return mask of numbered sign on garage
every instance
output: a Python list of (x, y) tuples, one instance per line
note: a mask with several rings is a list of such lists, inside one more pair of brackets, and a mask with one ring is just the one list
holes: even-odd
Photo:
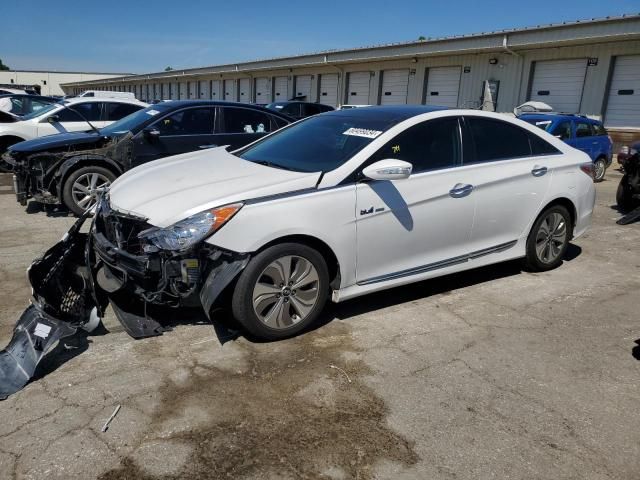
[(224, 100), (227, 101), (235, 101), (237, 100), (235, 92), (235, 80), (224, 80), (223, 84), (224, 90)]
[(307, 101), (313, 101), (311, 95), (311, 75), (302, 75), (295, 77), (295, 96), (302, 100)]
[(364, 72), (350, 72), (348, 75), (346, 104), (361, 105), (368, 105), (369, 103), (371, 75), (369, 71)]
[(320, 98), (318, 99), (319, 103), (336, 107), (338, 102), (338, 74), (322, 74), (320, 77)]
[(275, 77), (274, 82), (274, 101), (284, 101), (288, 100), (288, 77)]
[(578, 59), (576, 60), (560, 60), (535, 62), (533, 66), (534, 70), (530, 96), (530, 100), (539, 101), (549, 104), (556, 112), (571, 113), (579, 113), (587, 66), (587, 59)]
[(610, 89), (608, 96), (605, 118), (605, 126), (610, 127), (621, 127), (636, 128), (640, 127), (640, 55), (635, 55), (631, 56), (620, 56), (615, 58), (614, 62), (614, 66)]
[(222, 90), (222, 81), (220, 80), (212, 80), (211, 85), (211, 98), (214, 100), (221, 100), (223, 99)]
[(434, 105), (454, 108), (458, 106), (459, 93), (461, 73), (461, 67), (436, 67), (427, 69), (427, 77), (426, 90), (424, 95), (425, 105)]
[(380, 101), (381, 105), (391, 105), (406, 104), (408, 93), (409, 71), (408, 69), (403, 69), (399, 70), (387, 70), (382, 73), (382, 82), (381, 97)]
[(249, 78), (243, 78), (239, 80), (239, 101), (245, 103), (251, 103), (251, 82)]
[(271, 102), (270, 81), (269, 77), (261, 77), (255, 79), (255, 102), (259, 104), (267, 104)]

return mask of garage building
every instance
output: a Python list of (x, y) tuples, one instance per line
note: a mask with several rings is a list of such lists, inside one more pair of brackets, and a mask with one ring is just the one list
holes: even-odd
[(202, 98), (257, 103), (261, 104), (295, 98), (337, 106), (345, 104), (368, 105), (427, 104), (451, 107), (480, 108), (508, 112), (528, 100), (538, 100), (549, 104), (557, 111), (583, 114), (603, 119), (607, 127), (621, 139), (640, 134), (640, 15), (619, 16), (483, 33), (335, 51), (232, 64), (69, 83), (62, 86), (67, 93), (76, 94), (88, 89), (133, 91), (141, 100)]

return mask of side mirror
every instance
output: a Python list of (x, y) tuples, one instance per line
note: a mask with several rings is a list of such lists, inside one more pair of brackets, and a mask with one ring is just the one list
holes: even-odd
[(47, 122), (51, 124), (55, 123), (59, 123), (60, 119), (61, 118), (57, 115), (52, 115), (47, 118)]
[(393, 159), (385, 159), (376, 162), (369, 166), (363, 169), (362, 173), (366, 177), (375, 180), (395, 180), (406, 179), (411, 175), (412, 169), (412, 164), (401, 160)]
[(160, 136), (160, 131), (155, 127), (148, 127), (143, 130), (143, 133), (146, 139), (150, 140), (150, 141), (158, 139)]

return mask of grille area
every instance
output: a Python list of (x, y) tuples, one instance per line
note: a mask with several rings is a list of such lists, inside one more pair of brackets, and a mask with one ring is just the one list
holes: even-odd
[(131, 254), (138, 255), (142, 253), (142, 246), (138, 238), (139, 233), (151, 227), (144, 219), (120, 213), (111, 209), (107, 198), (103, 198), (99, 204), (97, 210), (95, 224), (96, 231), (103, 234), (108, 240), (119, 248)]

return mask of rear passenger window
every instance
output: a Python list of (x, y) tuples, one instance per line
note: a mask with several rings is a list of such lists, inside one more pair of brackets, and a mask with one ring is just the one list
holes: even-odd
[(554, 129), (550, 133), (555, 136), (562, 140), (571, 139), (571, 122), (567, 121), (563, 121), (556, 125)]
[(213, 133), (214, 113), (214, 108), (192, 108), (190, 109), (182, 110), (160, 120), (154, 124), (163, 136), (201, 135)]
[(590, 124), (582, 122), (577, 122), (576, 125), (576, 136), (577, 138), (593, 136), (593, 132)]
[(142, 108), (141, 106), (123, 103), (105, 103), (104, 106), (105, 110), (104, 115), (106, 121), (116, 121), (137, 111)]
[(59, 118), (59, 122), (82, 122), (86, 120), (90, 121), (100, 121), (100, 110), (99, 103), (95, 102), (88, 102), (86, 103), (80, 103), (68, 106), (56, 114)]
[(593, 126), (595, 133), (595, 135), (600, 136), (604, 136), (608, 135), (608, 133), (602, 124), (595, 124), (591, 126)]
[(270, 115), (262, 112), (249, 109), (239, 108), (233, 108), (227, 107), (223, 109), (224, 111), (224, 129), (225, 133), (264, 133), (271, 132)]
[(543, 139), (536, 135), (528, 131), (532, 156), (549, 155), (561, 153), (558, 149)]
[(405, 130), (390, 141), (376, 153), (368, 163), (386, 159), (398, 159), (411, 163), (413, 167), (413, 173), (418, 173), (438, 169), (453, 167), (461, 163), (458, 119), (451, 117), (432, 120), (418, 124)]
[(499, 160), (531, 156), (531, 149), (529, 141), (529, 132), (515, 125), (498, 120), (486, 118), (472, 117), (465, 117), (465, 122), (472, 139), (474, 145), (475, 155), (468, 156), (465, 150), (465, 163), (489, 162)]

